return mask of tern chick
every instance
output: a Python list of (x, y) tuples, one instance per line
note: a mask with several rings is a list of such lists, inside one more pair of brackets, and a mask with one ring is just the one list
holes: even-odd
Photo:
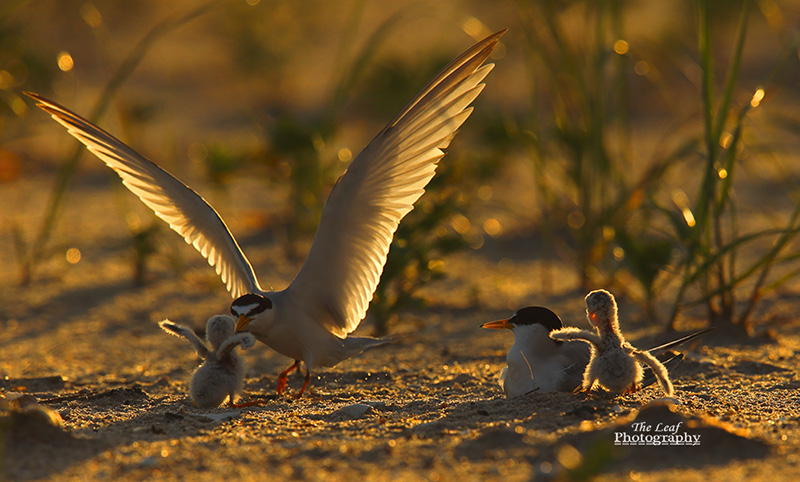
[(158, 325), (168, 333), (178, 336), (183, 336), (191, 342), (200, 357), (204, 359), (204, 363), (195, 370), (190, 380), (190, 395), (194, 403), (200, 407), (218, 407), (229, 397), (229, 406), (237, 406), (234, 402), (234, 397), (242, 388), (244, 373), (244, 363), (234, 351), (237, 346), (247, 349), (254, 345), (255, 337), (249, 333), (235, 333), (236, 321), (228, 315), (217, 315), (207, 320), (206, 337), (211, 346), (211, 351), (206, 345), (190, 328), (165, 320)]
[(619, 328), (618, 309), (613, 295), (606, 290), (594, 290), (585, 297), (587, 318), (596, 329), (596, 333), (574, 328), (565, 328), (551, 332), (550, 337), (558, 341), (575, 340), (583, 340), (592, 344), (591, 357), (584, 373), (581, 391), (590, 392), (596, 384), (609, 391), (620, 393), (632, 393), (638, 390), (643, 377), (642, 364), (648, 365), (659, 382), (666, 396), (672, 396), (674, 390), (666, 368), (650, 352), (639, 350), (626, 341)]

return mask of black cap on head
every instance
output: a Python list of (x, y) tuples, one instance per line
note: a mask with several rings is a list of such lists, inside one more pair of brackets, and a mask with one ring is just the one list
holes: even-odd
[[(232, 302), (230, 310), (234, 316), (238, 316), (237, 311), (246, 313), (250, 317), (273, 307), (270, 299), (258, 294), (248, 293), (238, 298)], [(235, 306), (239, 310), (234, 310)]]
[(530, 325), (538, 323), (546, 327), (548, 331), (552, 331), (563, 328), (563, 324), (560, 318), (551, 310), (545, 307), (537, 306), (532, 306), (519, 309), (508, 321), (516, 325)]

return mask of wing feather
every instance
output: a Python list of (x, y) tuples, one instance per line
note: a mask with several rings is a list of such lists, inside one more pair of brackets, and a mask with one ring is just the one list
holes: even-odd
[(169, 173), (147, 159), (102, 129), (60, 105), (33, 93), (25, 93), (36, 100), (38, 106), (47, 112), (71, 134), (120, 176), (124, 185), (137, 196), (189, 244), (199, 251), (216, 270), (231, 295), (235, 298), (249, 292), (261, 291), (252, 266), (218, 213), (198, 194)]
[(378, 134), (356, 158), (334, 187), (326, 204), (311, 248), (303, 266), (286, 292), (294, 298), (296, 306), (301, 306), (332, 333), (342, 338), (355, 329), (364, 317), (379, 280), (394, 233), (400, 221), (413, 207), (434, 175), (437, 163), (459, 128), (472, 112), (470, 105), (483, 89), (482, 81), (492, 69), (492, 64), (483, 65), (505, 31), (501, 31), (476, 44), (448, 65)]

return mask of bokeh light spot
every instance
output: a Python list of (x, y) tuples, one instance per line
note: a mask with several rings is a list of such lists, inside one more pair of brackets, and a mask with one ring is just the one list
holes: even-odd
[(70, 54), (65, 51), (63, 51), (58, 54), (57, 59), (57, 63), (60, 70), (67, 72), (71, 70), (74, 66), (74, 61)]
[(73, 264), (77, 264), (81, 259), (81, 253), (79, 249), (75, 248), (69, 248), (66, 253), (66, 259), (68, 263)]
[(585, 223), (585, 219), (583, 215), (580, 211), (574, 210), (567, 215), (567, 222), (570, 228), (575, 229), (580, 229)]
[(337, 154), (338, 159), (342, 162), (348, 162), (353, 159), (351, 158), (353, 157), (352, 152), (350, 149), (345, 147), (340, 149)]
[(672, 195), (672, 199), (677, 208), (681, 211), (681, 212), (688, 227), (693, 227), (696, 225), (696, 221), (691, 210), (689, 206), (689, 200), (687, 195), (681, 190), (675, 190)]
[(756, 108), (754, 107), (759, 107), (758, 106), (763, 99), (765, 95), (765, 91), (762, 87), (758, 87), (752, 98), (750, 102), (751, 107)]
[(512, 273), (515, 267), (514, 261), (508, 258), (502, 258), (497, 264), (498, 270), (503, 274), (507, 275)]
[(485, 201), (489, 201), (493, 196), (493, 190), (491, 186), (486, 185), (482, 185), (478, 190), (478, 196), (480, 200)]
[(441, 270), (444, 266), (444, 261), (440, 259), (431, 259), (427, 264), (428, 269), (432, 271), (434, 271)]
[(11, 102), (11, 107), (15, 114), (19, 116), (25, 113), (28, 109), (27, 105), (24, 100), (19, 97), (15, 97)]
[(12, 74), (5, 70), (0, 70), (0, 90), (7, 90), (11, 88), (14, 84), (14, 78)]
[(468, 218), (458, 212), (451, 217), (450, 223), (454, 230), (462, 236), (467, 234), (471, 230), (472, 225)]
[(80, 10), (80, 14), (83, 20), (92, 28), (97, 28), (101, 25), (103, 20), (102, 15), (93, 3), (87, 2), (81, 6)]
[(562, 466), (568, 469), (574, 469), (578, 467), (582, 461), (582, 457), (579, 451), (571, 445), (567, 444), (560, 447), (557, 451), (556, 458)]
[(127, 224), (130, 229), (136, 231), (141, 228), (141, 219), (139, 215), (135, 212), (131, 212), (126, 213), (125, 219)]
[(493, 237), (497, 237), (503, 234), (503, 229), (499, 221), (493, 218), (489, 218), (483, 223), (484, 232), (489, 235)]
[(723, 132), (720, 137), (720, 146), (724, 149), (726, 149), (730, 147), (733, 137), (729, 132)]
[(484, 32), (488, 30), (482, 22), (478, 19), (472, 16), (466, 18), (462, 26), (464, 32), (474, 38), (482, 37)]

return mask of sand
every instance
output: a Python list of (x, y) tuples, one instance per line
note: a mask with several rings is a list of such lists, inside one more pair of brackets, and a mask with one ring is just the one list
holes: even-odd
[[(541, 260), (519, 260), (509, 274), (498, 272), (496, 253), (510, 254), (508, 245), (490, 243), (480, 250), (460, 253), (446, 260), (450, 277), (423, 290), (428, 308), (400, 313), (392, 328), (401, 340), (313, 374), (311, 391), (299, 400), (275, 394), (276, 377), (291, 361), (260, 344), (242, 354), (248, 365), (243, 401), (261, 401), (264, 405), (247, 408), (198, 409), (188, 397), (188, 379), (199, 361), (186, 341), (164, 334), (155, 323), (165, 317), (201, 330), (208, 316), (226, 311), (230, 300), (210, 268), (172, 232), (163, 231), (164, 246), (151, 262), (146, 286), (135, 286), (124, 232), (117, 217), (96, 212), (108, 209), (101, 200), (110, 195), (106, 185), (84, 182), (73, 193), (70, 210), (80, 229), (66, 230), (59, 252), (78, 245), (82, 261), (70, 265), (64, 255), (50, 258), (33, 285), (18, 286), (11, 271), (5, 272), (0, 337), (3, 396), (29, 395), (26, 399), (3, 403), (3, 472), (8, 480), (207, 480), (229, 477), (245, 480), (279, 479), (302, 480), (519, 480), (601, 474), (601, 479), (668, 480), (788, 480), (799, 475), (800, 325), (792, 319), (771, 327), (773, 333), (741, 338), (712, 332), (686, 349), (684, 362), (674, 371), (675, 397), (665, 402), (656, 386), (628, 396), (535, 394), (507, 400), (496, 381), (511, 342), (511, 333), (479, 329), (480, 323), (509, 315), (512, 302), (545, 303), (560, 312), (565, 322), (582, 326), (581, 296), (567, 275), (546, 297), (534, 281), (541, 277)], [(682, 423), (683, 431), (702, 437), (698, 446), (614, 446), (615, 432), (637, 433), (632, 424), (637, 415), (659, 424)], [(244, 234), (244, 249), (275, 286), (286, 283), (299, 262), (287, 259), (281, 243), (259, 229)], [(636, 321), (638, 308), (622, 299), (623, 326), (637, 346), (650, 346), (670, 338), (659, 327)], [(35, 191), (36, 179), (4, 192), (5, 202)], [(167, 261), (176, 251), (184, 262), (181, 270), (172, 269)], [(288, 392), (299, 390), (303, 377), (291, 376)], [(36, 201), (18, 206), (22, 213), (39, 209)], [(371, 334), (372, 321), (369, 316), (357, 333)], [(253, 182), (234, 184), (243, 197)], [(230, 220), (235, 229), (245, 222), (235, 214)], [(675, 413), (660, 406), (668, 401)]]

